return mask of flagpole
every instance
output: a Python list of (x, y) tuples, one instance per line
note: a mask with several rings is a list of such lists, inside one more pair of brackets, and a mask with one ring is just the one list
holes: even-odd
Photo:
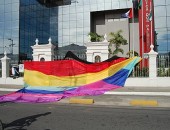
[(132, 45), (133, 55), (134, 58), (134, 1), (132, 0), (132, 23), (133, 35), (133, 40), (132, 43), (133, 41)]
[[(150, 20), (151, 24), (151, 45), (153, 45), (153, 40), (152, 37), (153, 39), (153, 35), (152, 28), (153, 28), (152, 25), (152, 20)], [(150, 0), (150, 11), (151, 15), (154, 15), (152, 13), (152, 5)], [(150, 16), (152, 17), (154, 16)]]
[(153, 32), (152, 21), (151, 22), (151, 43), (153, 46)]
[(144, 23), (143, 13), (144, 14), (143, 8), (144, 10), (143, 5), (143, 0), (142, 2), (142, 38), (141, 36), (142, 40), (142, 55), (144, 52), (144, 24), (143, 26)]
[[(142, 2), (142, 6), (141, 4), (142, 8), (141, 7), (142, 11), (142, 38), (141, 36), (142, 40), (142, 56), (144, 53), (144, 47), (145, 49), (144, 44), (144, 16), (143, 18), (144, 13), (143, 0)], [(145, 62), (143, 59), (142, 64), (144, 67)]]
[[(130, 40), (131, 42), (130, 37), (131, 34), (130, 29), (130, 21), (128, 17), (128, 24), (129, 36), (129, 52), (131, 52), (131, 49), (130, 44), (131, 46), (130, 42), (131, 44)], [(129, 53), (129, 57), (131, 57), (131, 53)]]

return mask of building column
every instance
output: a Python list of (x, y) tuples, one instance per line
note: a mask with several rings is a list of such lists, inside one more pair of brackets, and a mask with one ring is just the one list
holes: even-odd
[(87, 61), (92, 62), (93, 62), (93, 56), (92, 58), (93, 53), (89, 52), (86, 52)]
[(5, 57), (1, 58), (2, 66), (2, 78), (6, 78), (10, 76), (10, 72), (9, 74), (10, 70), (9, 64), (10, 62), (10, 58), (7, 57), (7, 54), (5, 50), (4, 55), (4, 56)]

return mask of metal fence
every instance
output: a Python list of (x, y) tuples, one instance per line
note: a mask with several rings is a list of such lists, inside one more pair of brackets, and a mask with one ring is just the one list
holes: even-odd
[[(170, 77), (170, 55), (168, 54), (162, 54), (158, 55), (156, 59), (157, 67), (157, 77)], [(149, 77), (149, 59), (143, 59), (140, 63), (135, 66), (131, 74), (130, 73), (130, 77)]]
[(158, 55), (157, 58), (157, 76), (160, 77), (170, 77), (170, 55), (168, 54), (160, 54), (162, 55)]
[[(80, 59), (85, 60), (86, 62), (87, 57), (86, 59), (86, 54), (77, 54), (76, 56)], [(60, 60), (64, 59), (65, 55), (58, 55), (54, 57), (54, 60)], [(71, 58), (66, 58), (69, 59)]]
[[(170, 77), (170, 55), (168, 54), (160, 54), (162, 55), (158, 55), (156, 60), (157, 66), (157, 77)], [(145, 77), (149, 77), (149, 59), (142, 59), (142, 61), (135, 66), (129, 77), (141, 77), (139, 78)], [(78, 55), (76, 56), (83, 60), (86, 60), (86, 55)], [(65, 57), (63, 56), (58, 56), (53, 60), (61, 60)], [(10, 68), (12, 68), (13, 63), (14, 64), (18, 64), (17, 63), (16, 61), (11, 61)], [(22, 60), (24, 61), (20, 61), (20, 63), (24, 63), (26, 61), (32, 61), (30, 60)], [(1, 66), (0, 68), (0, 78), (1, 76)], [(20, 74), (21, 77), (25, 74), (21, 73)], [(11, 73), (11, 69), (10, 70), (10, 75)]]
[(148, 68), (149, 64), (149, 60), (147, 59), (142, 59), (141, 62), (136, 65), (132, 71), (129, 77), (142, 77), (140, 78), (145, 77), (149, 77), (149, 66)]

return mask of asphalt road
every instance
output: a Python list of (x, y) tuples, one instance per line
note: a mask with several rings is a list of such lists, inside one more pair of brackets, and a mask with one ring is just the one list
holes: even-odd
[(170, 130), (170, 110), (161, 108), (129, 108), (125, 107), (119, 108), (103, 106), (97, 106), (89, 105), (85, 106), (79, 105), (62, 105), (57, 103), (47, 104), (27, 104), (19, 103), (21, 104), (13, 103), (0, 103), (0, 120), (3, 122), (4, 130)]

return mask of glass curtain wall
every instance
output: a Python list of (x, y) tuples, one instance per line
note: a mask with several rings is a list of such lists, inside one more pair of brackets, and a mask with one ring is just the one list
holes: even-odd
[(18, 61), (19, 45), (19, 0), (0, 0), (0, 57), (3, 57), (4, 55), (4, 51), (6, 51), (8, 55), (12, 60), (12, 62), (16, 62)]
[(158, 52), (161, 53), (169, 53), (170, 51), (170, 21), (169, 23), (170, 19), (170, 1), (168, 0), (154, 0), (154, 8), (155, 26), (155, 30), (157, 34), (157, 38)]
[(56, 44), (58, 42), (57, 37), (57, 24), (58, 26), (57, 17), (58, 11), (57, 7), (55, 8), (51, 8), (46, 5), (41, 4), (36, 0), (20, 0), (20, 50), (19, 48), (20, 54), (20, 60), (31, 59), (32, 59), (32, 50), (31, 46), (35, 45), (35, 39), (38, 38), (39, 40), (39, 44), (48, 44), (48, 40), (50, 36), (51, 37), (53, 41), (53, 44)]
[[(91, 12), (102, 11), (112, 10), (124, 8), (124, 9), (131, 8), (132, 6), (132, 2), (128, 0), (71, 0), (71, 4), (69, 5), (59, 6), (58, 9), (58, 41), (59, 49), (62, 49), (62, 47), (66, 46), (73, 45), (75, 44), (82, 47), (88, 40), (88, 33), (89, 33), (91, 29), (90, 20), (90, 14)], [(81, 52), (76, 52), (79, 53), (85, 53), (85, 49), (83, 50), (80, 49)]]
[(52, 39), (52, 43), (56, 45), (59, 50), (60, 54), (64, 55), (68, 50), (75, 51), (80, 54), (81, 53), (85, 53), (84, 43), (88, 41), (88, 34), (90, 31), (90, 12), (109, 10), (132, 7), (131, 1), (125, 0), (70, 0), (69, 4), (65, 5), (53, 6), (52, 7), (41, 4), (36, 0), (20, 0), (20, 60), (32, 58), (32, 50), (30, 46), (35, 44), (35, 38), (39, 39), (40, 44), (45, 44), (48, 42), (48, 38), (51, 37)]
[(67, 5), (60, 5), (50, 6), (42, 4), (40, 0), (0, 0), (0, 29), (3, 31), (0, 31), (0, 54), (3, 55), (5, 49), (10, 54), (14, 56), (16, 60), (20, 59), (18, 60), (32, 59), (32, 50), (31, 46), (35, 44), (35, 39), (38, 38), (40, 44), (48, 44), (48, 38), (51, 37), (52, 39), (52, 43), (56, 45), (59, 50), (63, 48), (67, 50), (78, 50), (80, 54), (81, 52), (85, 53), (84, 43), (88, 41), (88, 34), (90, 31), (90, 13), (98, 11), (111, 10), (127, 8), (132, 8), (132, 3), (128, 0), (70, 0), (70, 2), (67, 2)]

